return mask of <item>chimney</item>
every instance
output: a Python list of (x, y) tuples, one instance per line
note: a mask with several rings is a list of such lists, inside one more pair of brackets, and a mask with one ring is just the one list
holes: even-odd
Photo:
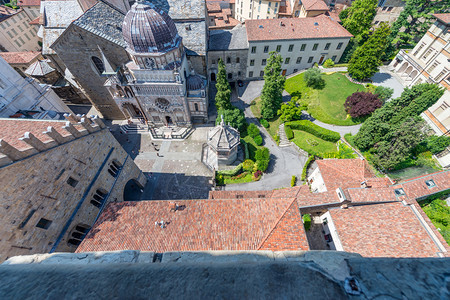
[(347, 200), (348, 200), (345, 195), (342, 189), (341, 188), (337, 188), (336, 191), (336, 192), (338, 196), (339, 200), (341, 203)]
[(174, 202), (169, 202), (169, 207), (171, 212), (172, 211), (176, 212), (179, 206)]

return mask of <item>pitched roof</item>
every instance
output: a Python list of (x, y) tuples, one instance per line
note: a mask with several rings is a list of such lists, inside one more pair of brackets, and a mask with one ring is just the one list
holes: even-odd
[(367, 257), (436, 257), (441, 250), (430, 237), (428, 232), (417, 217), (412, 207), (404, 205), (400, 202), (386, 203), (373, 205), (355, 206), (344, 209), (330, 209), (330, 213), (344, 251), (355, 252)]
[(306, 11), (315, 11), (319, 10), (320, 11), (325, 10), (323, 11), (328, 11), (329, 8), (323, 0), (302, 0), (301, 2), (304, 7)]
[(50, 66), (45, 59), (40, 61), (38, 60), (32, 64), (26, 69), (24, 73), (31, 76), (44, 76), (54, 71), (56, 70)]
[(18, 0), (17, 3), (18, 6), (40, 6), (41, 2), (41, 0)]
[[(170, 201), (153, 201), (109, 203), (96, 223), (78, 248), (76, 252), (121, 250), (130, 249), (160, 252), (175, 251), (232, 250), (308, 250), (309, 248), (303, 227), (300, 213), (296, 207), (295, 199), (284, 199), (263, 198), (257, 199), (185, 200), (176, 202), (182, 209), (175, 211), (170, 211)], [(154, 223), (162, 221), (166, 222), (165, 229)]]
[(39, 16), (28, 23), (31, 25), (40, 25), (40, 19), (41, 17)]
[(316, 162), (319, 168), (327, 189), (329, 191), (334, 190), (339, 187), (343, 189), (352, 188), (357, 188), (361, 187), (361, 183), (369, 179), (375, 179), (375, 174), (370, 169), (366, 160), (356, 159), (326, 159), (324, 160), (317, 160)]
[[(6, 141), (6, 142), (20, 150), (27, 149), (31, 147), (26, 143), (18, 139), (23, 137), (25, 132), (29, 132), (33, 134), (40, 140), (43, 142), (53, 141), (54, 140), (42, 132), (48, 131), (46, 129), (50, 126), (54, 127), (57, 132), (64, 136), (70, 135), (69, 132), (62, 128), (67, 123), (64, 121), (56, 121), (21, 119), (12, 119), (0, 118), (0, 128), (3, 128), (0, 132), (0, 139)], [(78, 127), (78, 124), (73, 126)]]
[(298, 18), (276, 19), (246, 20), (246, 24), (248, 41), (286, 40), (293, 39), (308, 39), (331, 38), (351, 38), (352, 36), (347, 30), (335, 21), (324, 15), (318, 15), (320, 16), (309, 18)]
[(2, 5), (0, 5), (0, 22), (1, 22), (7, 19), (15, 14), (19, 12), (19, 10), (16, 11), (15, 9)]
[(433, 16), (437, 18), (440, 21), (447, 25), (449, 25), (450, 23), (450, 13), (441, 13), (439, 14), (433, 14)]
[(27, 64), (31, 62), (35, 59), (40, 56), (41, 53), (38, 51), (26, 51), (24, 52), (0, 52), (0, 57), (1, 57), (9, 64)]
[(248, 49), (247, 32), (245, 27), (239, 24), (230, 30), (214, 30), (210, 32), (209, 45), (209, 51), (213, 51), (234, 50)]

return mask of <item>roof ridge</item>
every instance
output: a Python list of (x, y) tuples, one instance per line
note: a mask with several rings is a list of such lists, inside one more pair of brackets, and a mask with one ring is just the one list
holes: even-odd
[(289, 210), (294, 202), (296, 201), (296, 200), (295, 196), (292, 201), (290, 203), (285, 210), (277, 220), (274, 225), (268, 233), (262, 240), (258, 246), (256, 250), (259, 250), (268, 239), (271, 235), (277, 226), (278, 225)]
[[(328, 167), (332, 168), (340, 173), (341, 173), (347, 177), (355, 178), (354, 176), (350, 175), (348, 174), (350, 173), (347, 173), (340, 169), (335, 167), (333, 164), (327, 164), (327, 168)], [(364, 171), (363, 169), (363, 174), (362, 174), (363, 176), (361, 177), (364, 177)], [(326, 160), (321, 160), (324, 161)]]

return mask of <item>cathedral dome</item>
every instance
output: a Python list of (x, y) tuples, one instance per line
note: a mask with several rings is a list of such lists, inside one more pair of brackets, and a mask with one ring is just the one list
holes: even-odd
[(198, 90), (203, 89), (205, 88), (205, 84), (204, 79), (200, 76), (196, 74), (194, 75), (190, 75), (187, 79), (187, 86), (188, 90)]
[(153, 4), (145, 1), (138, 1), (133, 5), (124, 18), (123, 27), (123, 36), (129, 48), (136, 53), (166, 52), (175, 47), (180, 39), (175, 25), (173, 21), (166, 12), (156, 8)]

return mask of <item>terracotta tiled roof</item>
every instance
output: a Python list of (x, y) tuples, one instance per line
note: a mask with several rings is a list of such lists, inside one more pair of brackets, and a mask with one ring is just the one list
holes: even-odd
[(335, 21), (324, 15), (318, 15), (320, 16), (309, 18), (298, 18), (276, 19), (246, 20), (246, 24), (248, 39), (250, 41), (280, 40), (293, 39), (309, 39), (332, 38), (336, 38), (340, 37), (345, 38), (349, 38), (353, 36), (343, 27)]
[[(401, 188), (405, 191), (406, 197), (410, 199), (419, 199), (426, 196), (445, 190), (450, 189), (450, 171), (446, 171), (442, 172), (438, 172), (414, 178), (393, 186), (394, 189)], [(428, 186), (425, 181), (430, 181), (431, 179), (436, 186)]]
[(328, 11), (329, 8), (323, 0), (302, 0), (301, 2), (305, 8), (306, 11), (314, 11), (321, 10)]
[(399, 202), (381, 204), (349, 207), (348, 209), (334, 209), (330, 210), (331, 216), (344, 250), (350, 252), (355, 252), (367, 257), (436, 257), (437, 253), (441, 251), (433, 241), (415, 214), (410, 206), (406, 206)]
[[(24, 142), (19, 140), (19, 138), (23, 137), (25, 132), (29, 132), (35, 135), (39, 139), (44, 142), (53, 141), (50, 137), (42, 133), (46, 131), (49, 126), (53, 126), (61, 135), (65, 136), (71, 133), (61, 128), (65, 125), (65, 121), (51, 121), (35, 120), (13, 119), (0, 119), (0, 128), (2, 129), (0, 133), (0, 139), (1, 139), (7, 142), (11, 145), (21, 150), (31, 148), (28, 144)], [(76, 128), (79, 125), (75, 125)]]
[(41, 0), (18, 0), (17, 3), (18, 6), (40, 6)]
[(382, 188), (351, 188), (347, 190), (350, 199), (349, 200), (353, 203), (377, 202), (400, 201), (395, 195), (394, 188), (390, 187), (384, 187)]
[(41, 54), (39, 51), (27, 51), (25, 52), (0, 52), (0, 57), (1, 57), (9, 64), (27, 64), (31, 62)]
[(443, 13), (439, 14), (433, 14), (434, 18), (435, 17), (442, 22), (448, 25), (450, 24), (450, 13)]
[[(265, 198), (261, 199), (196, 200), (175, 202), (184, 209), (170, 212), (168, 201), (153, 201), (109, 203), (97, 222), (78, 248), (76, 252), (121, 250), (130, 249), (161, 252), (174, 251), (231, 250), (256, 250), (260, 249), (281, 250), (309, 250), (302, 224), (300, 212), (295, 207), (295, 199), (284, 199)], [(164, 229), (154, 223), (164, 220), (167, 224)]]
[(0, 22), (1, 22), (12, 16), (22, 10), (16, 10), (12, 8), (2, 5), (0, 5)]
[(334, 190), (339, 187), (343, 189), (352, 188), (357, 188), (361, 187), (361, 183), (369, 179), (374, 179), (375, 175), (371, 170), (366, 160), (356, 159), (327, 159), (325, 160), (318, 160), (316, 161), (319, 168), (326, 187), (328, 191)]
[[(269, 190), (270, 191), (210, 191), (209, 194), (209, 199), (228, 199), (247, 198), (271, 198), (272, 196), (273, 191)], [(290, 196), (290, 198), (294, 197), (295, 196)]]

